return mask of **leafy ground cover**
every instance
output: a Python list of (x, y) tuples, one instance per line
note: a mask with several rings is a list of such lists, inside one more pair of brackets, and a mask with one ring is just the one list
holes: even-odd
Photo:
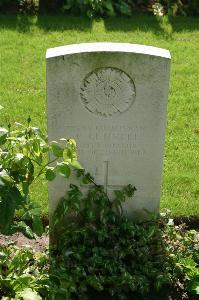
[[(66, 199), (63, 199), (62, 205), (68, 205), (68, 212), (73, 212), (79, 222), (71, 222), (63, 228), (56, 225), (55, 230), (59, 229), (59, 237), (56, 241), (49, 257), (47, 249), (42, 252), (35, 251), (35, 243), (28, 244), (32, 246), (17, 247), (15, 242), (8, 240), (2, 244), (0, 238), (0, 298), (4, 300), (16, 299), (32, 299), (37, 300), (44, 299), (48, 300), (58, 299), (62, 300), (85, 299), (117, 300), (122, 299), (151, 300), (159, 299), (166, 300), (196, 300), (199, 293), (199, 271), (198, 267), (199, 259), (199, 234), (193, 230), (186, 230), (185, 223), (174, 227), (173, 221), (166, 216), (146, 223), (135, 224), (125, 218), (120, 214), (113, 213), (108, 199), (102, 190), (96, 187), (89, 192), (84, 204), (90, 201), (90, 205), (77, 206), (81, 196), (73, 186)], [(63, 220), (59, 218), (60, 226)], [(96, 197), (92, 198), (94, 193)], [(76, 205), (74, 205), (74, 196)]]
[[(45, 68), (45, 53), (47, 48), (74, 43), (102, 41), (124, 42), (137, 43), (166, 48), (171, 51), (172, 58), (171, 79), (168, 109), (168, 119), (164, 166), (163, 186), (161, 200), (161, 208), (169, 207), (174, 215), (197, 215), (199, 211), (199, 197), (197, 165), (198, 157), (197, 147), (198, 139), (197, 119), (199, 111), (197, 95), (198, 91), (197, 81), (198, 75), (198, 65), (199, 23), (197, 18), (160, 18), (141, 16), (135, 16), (131, 18), (116, 18), (94, 21), (82, 18), (68, 17), (31, 17), (23, 16), (17, 17), (1, 16), (0, 34), (1, 38), (1, 104), (5, 107), (0, 119), (0, 126), (17, 121), (24, 123), (30, 113), (34, 124), (46, 131)], [(32, 188), (32, 197), (43, 206), (43, 214), (47, 214), (47, 185), (43, 179)]]

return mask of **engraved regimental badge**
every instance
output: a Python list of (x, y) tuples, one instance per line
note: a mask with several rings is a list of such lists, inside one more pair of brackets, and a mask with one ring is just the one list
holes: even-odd
[(123, 71), (119, 69), (110, 67), (103, 67), (105, 68), (100, 68), (93, 71), (86, 76), (82, 84), (81, 89), (81, 99), (86, 109), (90, 112), (100, 116), (107, 117), (127, 111), (134, 102), (135, 100), (135, 86), (133, 80)]

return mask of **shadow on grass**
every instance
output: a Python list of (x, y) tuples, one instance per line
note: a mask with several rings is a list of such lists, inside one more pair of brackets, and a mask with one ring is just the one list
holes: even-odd
[(63, 31), (68, 30), (87, 31), (91, 31), (92, 27), (92, 20), (85, 17), (81, 17), (63, 16), (38, 16), (37, 25), (37, 26), (45, 31)]
[(199, 23), (197, 18), (181, 17), (173, 17), (165, 16), (163, 19), (162, 17), (137, 15), (130, 18), (119, 17), (115, 18), (110, 18), (104, 19), (104, 22), (106, 30), (115, 32), (116, 31), (126, 32), (129, 33), (138, 30), (145, 33), (150, 31), (154, 33), (154, 34), (158, 36), (162, 36), (165, 38), (172, 38), (172, 33), (186, 31), (190, 32), (199, 30)]
[(137, 15), (130, 18), (113, 18), (105, 19), (104, 22), (105, 27), (107, 31), (111, 31), (114, 32), (118, 31), (127, 33), (131, 33), (137, 31), (145, 33), (150, 32), (151, 32), (157, 36), (162, 37), (165, 39), (170, 39), (172, 38), (172, 34), (173, 32), (171, 27), (168, 23), (168, 18), (160, 19), (154, 16), (141, 16)]
[(162, 31), (159, 25), (159, 23), (156, 17), (150, 16), (134, 16), (130, 18), (126, 17), (127, 18), (123, 17), (105, 18), (104, 21), (105, 27), (107, 31), (116, 31), (131, 32), (137, 30), (144, 31), (142, 32), (152, 31), (157, 34)]
[(45, 31), (61, 31), (70, 30), (87, 31), (91, 31), (92, 27), (92, 20), (83, 17), (79, 18), (80, 17), (64, 16), (29, 16), (25, 15), (11, 16), (7, 16), (4, 15), (0, 16), (0, 28), (10, 29), (11, 30), (15, 30), (19, 32), (29, 32), (31, 31), (31, 27), (35, 26)]
[(182, 16), (177, 17), (173, 17), (169, 16), (168, 18), (168, 22), (169, 22), (173, 30), (173, 32), (180, 32), (184, 31), (188, 32), (197, 31), (199, 30), (199, 18), (195, 17), (180, 17)]
[[(165, 37), (171, 37), (174, 32), (188, 31), (193, 32), (191, 31), (199, 30), (199, 25), (198, 18), (184, 17), (168, 17), (160, 18), (153, 16), (136, 15), (129, 18), (125, 17), (104, 18), (104, 24), (107, 31), (113, 31), (132, 32), (138, 30), (142, 32), (146, 32), (151, 31), (155, 34), (160, 36), (162, 35)], [(7, 29), (16, 30), (19, 32), (29, 32), (32, 26), (35, 26), (45, 31), (63, 31), (68, 30), (91, 31), (92, 27), (92, 20), (85, 17), (78, 17), (59, 15), (46, 15), (32, 16), (20, 15), (16, 16), (4, 15), (0, 15), (0, 27)]]

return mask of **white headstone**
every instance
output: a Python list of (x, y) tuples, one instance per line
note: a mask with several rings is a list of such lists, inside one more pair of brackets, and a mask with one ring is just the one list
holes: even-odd
[[(145, 209), (156, 212), (159, 210), (161, 178), (163, 159), (163, 152), (165, 137), (166, 114), (170, 67), (170, 54), (168, 50), (148, 46), (120, 43), (90, 43), (86, 44), (70, 45), (47, 50), (47, 91), (48, 113), (48, 134), (50, 140), (56, 140), (62, 137), (73, 138), (77, 141), (78, 147), (79, 160), (86, 170), (93, 174), (98, 184), (104, 184), (109, 196), (113, 190), (132, 183), (137, 189), (134, 198), (128, 200), (125, 206), (126, 213), (131, 215), (139, 213)], [(66, 191), (66, 181), (59, 178), (49, 184), (50, 215), (54, 211), (60, 198)]]

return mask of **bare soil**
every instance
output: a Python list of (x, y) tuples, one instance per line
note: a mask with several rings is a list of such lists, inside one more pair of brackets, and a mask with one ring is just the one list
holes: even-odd
[(5, 245), (11, 241), (15, 242), (17, 246), (17, 247), (22, 248), (26, 245), (30, 246), (31, 248), (37, 252), (41, 252), (45, 251), (48, 247), (49, 241), (49, 236), (46, 234), (44, 234), (40, 237), (35, 237), (35, 239), (29, 239), (19, 232), (15, 233), (15, 234), (8, 236), (1, 234), (0, 235), (0, 245)]

